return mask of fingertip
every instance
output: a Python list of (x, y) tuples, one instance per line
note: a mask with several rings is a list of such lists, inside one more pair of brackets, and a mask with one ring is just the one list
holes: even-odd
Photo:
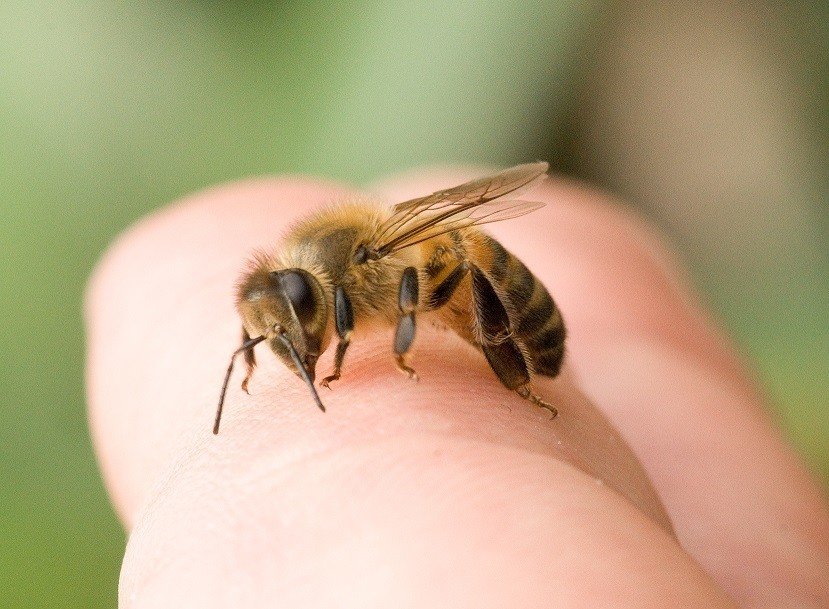
[[(87, 335), (86, 387), (92, 435), (106, 483), (119, 514), (128, 523), (164, 464), (168, 462), (179, 437), (191, 429), (197, 403), (192, 395), (211, 394), (219, 388), (205, 387), (197, 378), (211, 378), (226, 366), (227, 352), (236, 346), (238, 331), (233, 302), (233, 286), (240, 268), (255, 248), (272, 249), (287, 226), (320, 205), (355, 194), (344, 186), (296, 177), (250, 180), (211, 188), (187, 197), (137, 222), (114, 241), (97, 264), (87, 285), (84, 310)], [(215, 396), (206, 400), (215, 404)]]
[(629, 605), (664, 606), (679, 595), (693, 606), (730, 606), (721, 593), (666, 533), (611, 490), (569, 464), (481, 438), (434, 434), (385, 437), (340, 451), (323, 451), (286, 461), (279, 450), (244, 452), (217, 463), (215, 449), (189, 451), (143, 515), (130, 539), (119, 588), (125, 609), (185, 604), (202, 606), (379, 607), (431, 607)]

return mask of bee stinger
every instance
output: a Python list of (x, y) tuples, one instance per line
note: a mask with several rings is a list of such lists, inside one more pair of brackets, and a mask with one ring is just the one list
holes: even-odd
[(232, 355), (222, 388), (213, 431), (218, 433), (224, 399), (236, 356), (244, 353), (247, 370), (242, 386), (245, 391), (255, 366), (254, 346), (265, 341), (278, 357), (307, 384), (319, 409), (326, 411), (314, 386), (316, 362), (337, 335), (333, 372), (319, 383), (326, 387), (339, 378), (355, 324), (378, 324), (396, 328), (392, 347), (398, 368), (412, 378), (418, 378), (406, 361), (416, 333), (416, 315), (433, 311), (443, 324), (481, 351), (503, 385), (556, 415), (556, 409), (533, 393), (530, 380), (534, 374), (557, 377), (564, 357), (565, 326), (560, 312), (544, 286), (521, 261), (478, 227), (484, 224), (514, 218), (544, 206), (517, 198), (546, 179), (547, 162), (519, 165), (499, 173), (396, 205), (391, 209), (367, 202), (334, 205), (315, 213), (290, 229), (277, 256), (257, 254), (238, 284), (236, 302), (242, 322), (242, 344)]

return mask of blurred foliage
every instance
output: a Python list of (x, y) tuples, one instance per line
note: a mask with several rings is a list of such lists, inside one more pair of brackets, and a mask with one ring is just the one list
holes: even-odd
[[(0, 407), (0, 506), (0, 604), (6, 607), (114, 607), (124, 535), (107, 502), (89, 440), (84, 411), (82, 299), (85, 282), (97, 258), (115, 236), (136, 219), (182, 195), (216, 183), (259, 174), (301, 172), (358, 182), (411, 166), (445, 162), (507, 164), (561, 153), (555, 143), (568, 109), (579, 47), (597, 3), (586, 0), (546, 0), (538, 3), (457, 1), (447, 4), (369, 1), (357, 3), (291, 2), (29, 1), (7, 0), (0, 5), (0, 248), (2, 263), (1, 309), (8, 314), (0, 332), (2, 403)], [(826, 442), (827, 424), (800, 420), (799, 400), (825, 398), (825, 374), (818, 361), (805, 361), (796, 336), (786, 345), (788, 368), (781, 368), (777, 357), (759, 361), (784, 406), (784, 419), (797, 438)], [(736, 330), (760, 354), (779, 348), (781, 336)], [(803, 383), (803, 370), (811, 365), (813, 381)]]
[(829, 484), (829, 2), (804, 0), (721, 3), (714, 0), (681, 3), (621, 0), (607, 4), (591, 28), (575, 72), (584, 84), (565, 123), (567, 137), (554, 142), (559, 167), (621, 196), (658, 224), (690, 268), (703, 301), (711, 306), (754, 370), (784, 430), (823, 481)]

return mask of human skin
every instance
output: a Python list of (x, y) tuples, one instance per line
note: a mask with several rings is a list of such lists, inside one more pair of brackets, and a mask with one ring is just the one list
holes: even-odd
[[(227, 358), (239, 341), (239, 321), (233, 307), (233, 285), (253, 249), (275, 247), (288, 224), (329, 201), (365, 196), (345, 186), (288, 177), (233, 184), (195, 195), (145, 220), (120, 238), (97, 268), (88, 291), (88, 388), (92, 429), (106, 484), (130, 536), (119, 588), (120, 607), (675, 607), (829, 607), (829, 513), (820, 492), (773, 424), (744, 366), (693, 296), (673, 259), (648, 228), (601, 194), (562, 180), (551, 180), (531, 195), (549, 204), (538, 213), (490, 226), (490, 231), (544, 282), (562, 310), (569, 330), (565, 372), (557, 379), (538, 379), (537, 391), (560, 410), (557, 418), (503, 388), (478, 353), (452, 334), (420, 323), (411, 360), (422, 380), (412, 383), (394, 369), (390, 331), (360, 335), (347, 353), (342, 379), (320, 393), (328, 413), (317, 411), (304, 385), (261, 345), (249, 396), (240, 390), (241, 370), (234, 374), (219, 436), (211, 435), (212, 419)], [(374, 189), (391, 202), (456, 184), (480, 172), (445, 170), (401, 176)], [(316, 366), (320, 377), (332, 366), (331, 347)]]

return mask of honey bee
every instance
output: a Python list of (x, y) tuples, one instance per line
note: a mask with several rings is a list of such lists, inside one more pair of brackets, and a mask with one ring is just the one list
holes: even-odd
[(231, 357), (222, 388), (213, 431), (218, 433), (223, 403), (236, 356), (243, 353), (248, 370), (241, 386), (245, 392), (256, 365), (254, 347), (265, 340), (278, 357), (306, 383), (317, 406), (326, 411), (314, 385), (316, 362), (337, 334), (333, 371), (319, 383), (326, 388), (339, 378), (355, 326), (394, 328), (393, 351), (397, 367), (411, 378), (418, 378), (406, 359), (415, 338), (417, 316), (432, 315), (480, 351), (504, 386), (556, 415), (556, 409), (532, 392), (532, 375), (557, 376), (564, 356), (565, 328), (562, 315), (546, 289), (518, 258), (478, 227), (485, 224), (518, 217), (544, 206), (516, 198), (547, 178), (547, 162), (518, 165), (502, 172), (387, 208), (368, 202), (337, 204), (315, 213), (290, 229), (277, 255), (256, 254), (237, 286), (236, 304), (242, 323), (242, 344)]

